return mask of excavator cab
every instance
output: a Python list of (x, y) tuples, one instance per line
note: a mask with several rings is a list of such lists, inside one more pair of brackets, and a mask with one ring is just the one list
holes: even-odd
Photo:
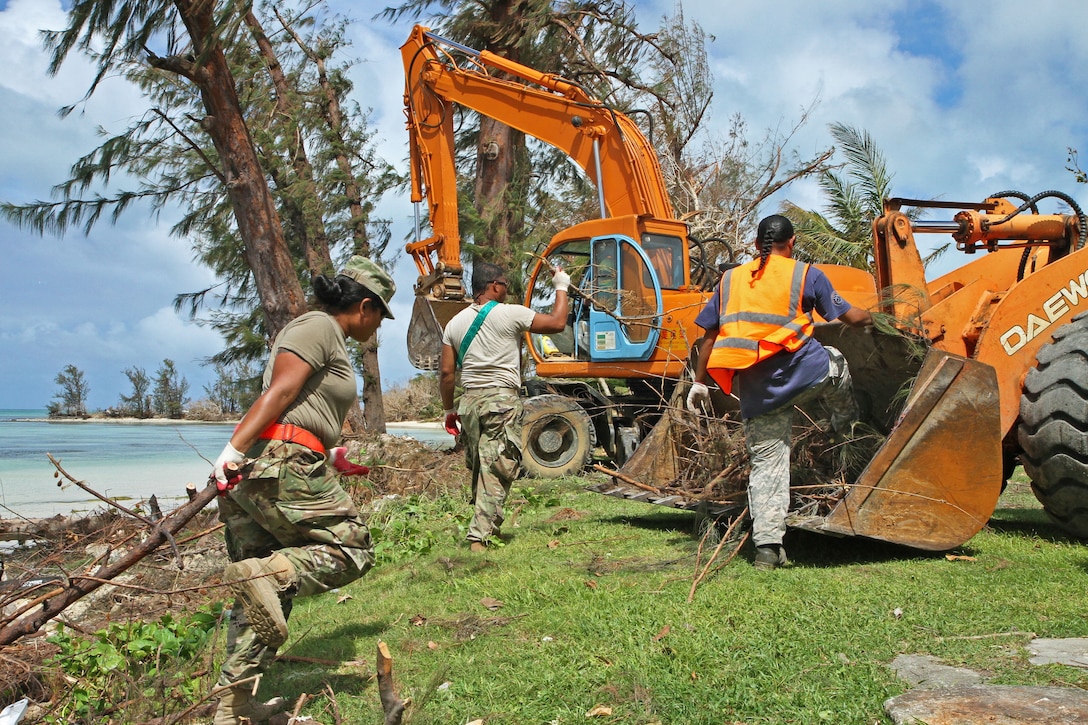
[[(554, 359), (561, 356), (592, 362), (647, 360), (656, 348), (660, 337), (660, 322), (663, 311), (662, 286), (658, 271), (668, 268), (662, 261), (655, 262), (644, 248), (625, 235), (616, 234), (564, 241), (551, 247), (546, 263), (542, 261), (531, 276), (534, 284), (529, 296), (531, 306), (537, 309), (551, 307), (550, 266), (563, 267), (572, 277), (569, 325), (565, 331), (553, 336), (534, 335), (531, 339), (537, 353), (542, 357)], [(663, 244), (658, 247), (668, 253)]]

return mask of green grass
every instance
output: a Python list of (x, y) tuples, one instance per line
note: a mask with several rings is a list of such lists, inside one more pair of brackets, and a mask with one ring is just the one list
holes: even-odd
[[(701, 582), (689, 604), (697, 545), (694, 514), (586, 493), (576, 478), (524, 494), (506, 545), (479, 556), (469, 553), (460, 539), (468, 504), (412, 504), (413, 523), (434, 535), (430, 550), (387, 561), (339, 593), (296, 601), (287, 648), (291, 655), (362, 664), (328, 665), (281, 661), (270, 668), (261, 692), (296, 699), (302, 692), (317, 695), (302, 711), (326, 723), (334, 706), (345, 723), (382, 722), (374, 670), (377, 641), (389, 644), (400, 694), (413, 700), (409, 723), (463, 724), (481, 717), (488, 725), (583, 723), (594, 705), (609, 705), (612, 714), (588, 720), (603, 723), (885, 723), (881, 702), (908, 689), (887, 666), (900, 653), (931, 654), (951, 665), (986, 670), (997, 684), (1088, 686), (1088, 673), (1067, 666), (1030, 666), (1024, 647), (1031, 637), (1082, 637), (1088, 629), (1083, 603), (1086, 550), (1048, 522), (1022, 483), (1012, 482), (991, 525), (955, 552), (962, 560), (859, 539), (838, 539), (792, 530), (785, 541), (793, 566), (768, 573), (752, 569), (749, 550)], [(486, 597), (503, 602), (491, 612), (481, 602)]]

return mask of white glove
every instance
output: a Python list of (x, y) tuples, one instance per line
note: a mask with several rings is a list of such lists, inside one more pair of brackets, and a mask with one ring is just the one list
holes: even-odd
[[(241, 464), (245, 458), (245, 454), (237, 450), (228, 442), (214, 464), (213, 475), (220, 490), (223, 491), (229, 489), (228, 475), (224, 469), (227, 464)], [(237, 478), (236, 474), (230, 478)]]
[(569, 274), (564, 271), (561, 267), (555, 267), (553, 270), (552, 284), (556, 291), (568, 291), (571, 281)]
[(707, 385), (700, 382), (693, 382), (687, 397), (687, 407), (691, 412), (698, 413), (710, 408), (710, 393)]

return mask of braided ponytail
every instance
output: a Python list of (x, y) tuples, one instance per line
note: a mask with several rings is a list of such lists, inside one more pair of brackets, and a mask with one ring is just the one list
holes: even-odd
[(773, 246), (783, 244), (794, 236), (794, 228), (789, 219), (781, 215), (776, 214), (764, 218), (758, 225), (756, 242), (760, 257), (760, 263), (758, 268), (752, 272), (753, 279), (761, 274), (765, 267)]
[(757, 240), (757, 246), (759, 250), (760, 258), (760, 263), (758, 268), (751, 273), (753, 278), (759, 276), (766, 264), (770, 254), (773, 243), (772, 235), (770, 230), (764, 230), (763, 234)]

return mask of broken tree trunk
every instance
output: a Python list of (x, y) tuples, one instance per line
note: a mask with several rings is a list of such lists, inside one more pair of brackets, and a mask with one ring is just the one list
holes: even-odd
[(376, 667), (379, 693), (385, 717), (385, 725), (401, 725), (403, 713), (409, 703), (402, 700), (396, 692), (393, 679), (392, 668), (393, 661), (387, 645), (379, 640), (377, 647)]
[(58, 586), (37, 597), (9, 623), (0, 628), (0, 647), (10, 644), (22, 637), (34, 633), (50, 620), (57, 616), (72, 604), (125, 571), (166, 542), (171, 540), (200, 511), (217, 496), (217, 488), (213, 481), (189, 502), (153, 524), (144, 539), (123, 557), (112, 564), (101, 566), (92, 575), (71, 575), (63, 586)]

